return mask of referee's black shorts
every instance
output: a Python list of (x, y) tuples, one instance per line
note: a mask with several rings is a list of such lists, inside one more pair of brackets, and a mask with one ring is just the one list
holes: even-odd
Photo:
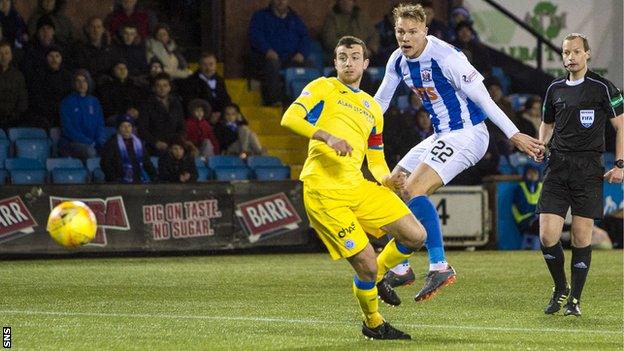
[(559, 153), (553, 152), (549, 158), (545, 173), (544, 183), (538, 205), (537, 212), (555, 214), (565, 218), (569, 207), (571, 207), (571, 213), (575, 216), (598, 219), (603, 218), (603, 179), (604, 171), (601, 154), (593, 152), (589, 153)]

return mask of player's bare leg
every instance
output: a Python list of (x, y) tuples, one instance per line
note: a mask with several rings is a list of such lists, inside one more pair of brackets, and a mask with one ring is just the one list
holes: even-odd
[(377, 272), (377, 264), (375, 252), (369, 242), (364, 249), (355, 255), (348, 258), (348, 261), (356, 272), (353, 285), (353, 291), (358, 301), (364, 316), (364, 320), (362, 328), (362, 332), (367, 338), (380, 339), (411, 339), (410, 335), (406, 334), (395, 328), (385, 321), (379, 312), (379, 304), (377, 296), (376, 280)]
[(569, 298), (564, 310), (564, 315), (568, 315), (581, 316), (580, 303), (582, 291), (590, 268), (591, 260), (591, 240), (594, 223), (594, 219), (578, 216), (573, 216), (572, 219), (571, 240), (572, 244), (571, 274), (571, 289)]
[(570, 288), (568, 287), (564, 268), (564, 253), (560, 241), (561, 234), (564, 223), (564, 218), (558, 215), (547, 213), (540, 213), (540, 237), (542, 253), (554, 283), (553, 291), (550, 300), (544, 310), (545, 314), (553, 314), (559, 311), (570, 294)]

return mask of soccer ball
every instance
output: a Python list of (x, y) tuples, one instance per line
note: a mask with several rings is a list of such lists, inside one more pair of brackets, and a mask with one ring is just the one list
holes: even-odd
[(79, 201), (66, 201), (57, 205), (51, 212), (48, 219), (47, 230), (52, 238), (59, 244), (68, 248), (74, 248), (89, 243), (95, 236), (97, 229), (97, 221), (95, 216), (91, 209), (85, 204)]

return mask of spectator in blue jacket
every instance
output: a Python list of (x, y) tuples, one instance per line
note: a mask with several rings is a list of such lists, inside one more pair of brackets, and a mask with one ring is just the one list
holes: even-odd
[(252, 17), (249, 29), (249, 37), (251, 45), (251, 61), (254, 75), (259, 75), (262, 86), (262, 93), (264, 101), (268, 106), (281, 102), (284, 89), (279, 77), (280, 69), (286, 67), (311, 65), (306, 60), (310, 52), (310, 39), (307, 28), (301, 19), (288, 5), (289, 0), (272, 0), (267, 8), (257, 11)]
[(90, 89), (93, 85), (89, 72), (83, 69), (78, 69), (74, 74), (72, 79), (74, 91), (61, 102), (61, 118), (62, 138), (60, 142), (60, 152), (62, 156), (79, 158), (84, 161), (88, 158), (97, 156), (97, 151), (106, 141), (106, 136), (102, 108), (98, 99), (90, 94)]

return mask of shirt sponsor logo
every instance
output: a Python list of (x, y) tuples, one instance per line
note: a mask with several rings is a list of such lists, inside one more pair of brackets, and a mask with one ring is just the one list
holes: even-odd
[(592, 126), (594, 122), (595, 116), (594, 110), (580, 110), (580, 112), (579, 116), (581, 124), (584, 128), (588, 128)]
[(349, 227), (345, 228), (341, 228), (341, 229), (337, 234), (337, 235), (339, 238), (343, 238), (348, 234), (352, 233), (354, 231), (356, 227), (354, 222), (352, 222)]
[(300, 95), (306, 97), (304, 96), (309, 96), (312, 94), (309, 91), (305, 90), (303, 90)]
[(431, 82), (432, 80), (432, 71), (429, 69), (425, 69), (421, 70), (421, 78), (423, 82)]

